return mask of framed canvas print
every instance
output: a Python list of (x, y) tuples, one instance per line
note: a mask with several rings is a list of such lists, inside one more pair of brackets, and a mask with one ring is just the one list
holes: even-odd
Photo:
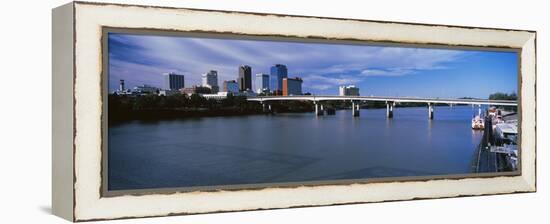
[(536, 31), (390, 22), (129, 5), (74, 2), (53, 9), (53, 213), (71, 221), (82, 221), (345, 204), (531, 192), (536, 191), (535, 157), (536, 153)]

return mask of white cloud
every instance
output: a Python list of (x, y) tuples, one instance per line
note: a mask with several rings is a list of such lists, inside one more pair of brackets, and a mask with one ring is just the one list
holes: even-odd
[(303, 80), (306, 81), (331, 83), (341, 85), (347, 84), (351, 84), (362, 80), (361, 77), (342, 76), (334, 77), (329, 77), (317, 75), (310, 75), (303, 77)]
[(331, 86), (333, 85), (323, 84), (314, 84), (316, 85), (311, 85), (310, 88), (318, 90), (327, 90), (333, 87)]
[(390, 69), (366, 69), (362, 71), (361, 71), (360, 75), (368, 77), (369, 76), (401, 76), (409, 74), (414, 73), (414, 70), (410, 69), (400, 68), (392, 68)]
[[(112, 60), (117, 68), (111, 71), (113, 77), (129, 76), (123, 72), (137, 74), (139, 78), (154, 77), (152, 73), (158, 73), (158, 78), (163, 72), (176, 71), (186, 74), (186, 85), (200, 84), (200, 75), (210, 70), (218, 70), (220, 82), (237, 78), (239, 65), (246, 64), (251, 65), (254, 73), (269, 73), (270, 66), (279, 63), (287, 65), (290, 77), (298, 76), (304, 78), (304, 88), (324, 90), (335, 88), (339, 85), (359, 83), (372, 76), (401, 76), (419, 73), (426, 70), (447, 69), (446, 63), (460, 59), (464, 52), (444, 49), (433, 49), (369, 46), (343, 45), (326, 44), (321, 47), (317, 44), (277, 42), (212, 39), (184, 38), (128, 35), (110, 37), (115, 40), (133, 47), (132, 55), (124, 55), (124, 52), (117, 52), (123, 55), (118, 57), (119, 61)], [(124, 62), (124, 57), (140, 58), (140, 62)]]

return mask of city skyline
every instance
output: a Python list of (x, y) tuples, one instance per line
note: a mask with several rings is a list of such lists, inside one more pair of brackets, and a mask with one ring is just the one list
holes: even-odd
[[(264, 73), (270, 74), (271, 67), (277, 64), (287, 65), (289, 77), (299, 77), (303, 79), (302, 91), (320, 95), (338, 95), (340, 85), (354, 85), (358, 87), (361, 95), (437, 97), (446, 97), (450, 98), (465, 97), (487, 98), (489, 94), (496, 92), (517, 92), (517, 54), (512, 52), (499, 52), (373, 46), (266, 41), (155, 36), (150, 36), (123, 34), (109, 34), (109, 55), (110, 59), (109, 70), (109, 91), (117, 90), (120, 79), (124, 79), (128, 88), (144, 84), (162, 87), (162, 74), (172, 72), (184, 75), (186, 87), (201, 85), (201, 75), (211, 70), (218, 70), (218, 82), (239, 79), (239, 65), (250, 65), (252, 74)], [(252, 89), (256, 89), (254, 75), (251, 81)]]

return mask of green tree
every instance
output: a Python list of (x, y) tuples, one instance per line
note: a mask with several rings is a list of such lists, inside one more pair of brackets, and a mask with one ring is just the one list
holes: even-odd
[(190, 98), (190, 105), (196, 107), (200, 107), (204, 106), (206, 99), (200, 95), (195, 93), (196, 94), (192, 94)]
[(514, 92), (513, 92), (509, 94), (500, 92), (495, 92), (497, 93), (490, 94), (489, 99), (490, 100), (517, 100), (517, 94)]

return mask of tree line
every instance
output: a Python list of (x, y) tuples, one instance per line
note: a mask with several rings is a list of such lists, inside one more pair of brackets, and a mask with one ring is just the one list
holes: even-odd
[(513, 92), (509, 94), (500, 92), (495, 92), (497, 93), (490, 94), (489, 99), (490, 100), (517, 100), (517, 94), (514, 92)]
[[(177, 93), (169, 96), (161, 96), (154, 94), (135, 96), (111, 94), (108, 97), (108, 115), (109, 121), (115, 123), (119, 121), (134, 120), (156, 120), (168, 118), (202, 117), (205, 116), (227, 116), (246, 115), (267, 113), (258, 102), (248, 102), (245, 96), (234, 96), (230, 94), (224, 99), (205, 98), (199, 94), (194, 94), (190, 95)], [(314, 106), (312, 102), (306, 101), (276, 101), (271, 103), (271, 112), (310, 112), (314, 110)], [(322, 103), (328, 108), (343, 109), (351, 108), (351, 102), (347, 101), (330, 101)], [(497, 92), (489, 96), (489, 100), (517, 100), (516, 92), (511, 94)], [(361, 108), (386, 108), (386, 102), (370, 102)], [(396, 107), (413, 107), (426, 106), (426, 103), (399, 103)]]
[[(205, 98), (199, 94), (194, 94), (190, 95), (177, 93), (169, 96), (161, 96), (154, 94), (135, 96), (111, 94), (108, 97), (108, 114), (109, 122), (115, 123), (120, 121), (137, 120), (152, 120), (193, 117), (216, 116), (233, 116), (269, 113), (264, 111), (262, 105), (257, 102), (248, 102), (245, 96), (236, 96), (229, 94), (226, 98), (222, 99)], [(311, 102), (290, 101), (286, 102), (272, 102), (271, 105), (272, 112), (308, 112), (313, 111), (313, 105)]]

